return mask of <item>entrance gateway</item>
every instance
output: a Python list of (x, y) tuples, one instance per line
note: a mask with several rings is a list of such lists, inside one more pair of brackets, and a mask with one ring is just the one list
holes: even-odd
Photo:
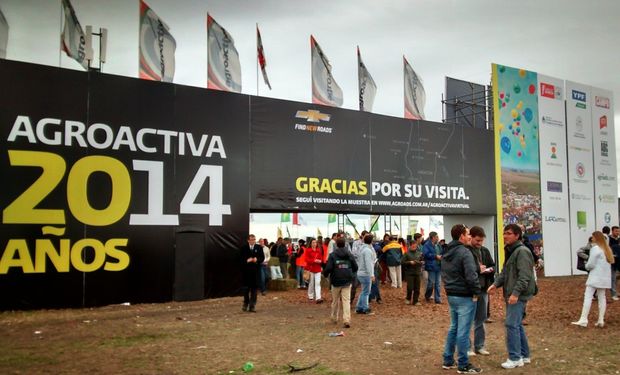
[(230, 93), (89, 72), (81, 72), (0, 59), (0, 79), (6, 88), (0, 96), (3, 149), (0, 164), (5, 183), (1, 199), (3, 214), (0, 229), (0, 309), (75, 307), (220, 297), (235, 294), (240, 286), (236, 251), (248, 235), (248, 212), (326, 212), (415, 215), (446, 215), (445, 226), (452, 217), (460, 222), (483, 216), (492, 221), (496, 213), (493, 134), (489, 131), (446, 124), (409, 120), (337, 108)]

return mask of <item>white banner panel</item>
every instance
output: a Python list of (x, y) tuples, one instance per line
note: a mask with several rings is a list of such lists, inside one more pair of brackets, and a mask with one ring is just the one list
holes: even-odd
[(595, 224), (598, 231), (604, 226), (618, 225), (618, 195), (616, 162), (614, 116), (613, 105), (613, 94), (609, 91), (592, 87), (590, 101), (592, 114), (593, 146), (595, 181), (595, 205), (596, 219)]
[(539, 90), (538, 95), (539, 135), (540, 175), (544, 242), (543, 251), (545, 263), (544, 271), (546, 276), (560, 276), (572, 274), (572, 256), (570, 238), (569, 205), (567, 167), (568, 163), (567, 156), (566, 138), (564, 81), (539, 74), (538, 79)]
[(568, 155), (568, 173), (570, 197), (571, 258), (573, 267), (573, 274), (584, 273), (576, 269), (576, 252), (578, 248), (585, 245), (592, 232), (596, 229), (594, 199), (594, 174), (592, 150), (592, 113), (590, 101), (590, 87), (572, 82), (566, 80), (566, 108)]

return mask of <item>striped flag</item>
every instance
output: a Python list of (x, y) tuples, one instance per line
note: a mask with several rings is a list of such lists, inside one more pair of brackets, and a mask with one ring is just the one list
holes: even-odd
[(373, 79), (362, 60), (359, 48), (357, 46), (358, 68), (359, 96), (359, 110), (364, 111), (371, 112), (373, 105), (375, 97), (377, 87)]
[(256, 29), (257, 35), (257, 57), (258, 61), (263, 77), (265, 83), (269, 88), (271, 91), (271, 86), (267, 75), (266, 68), (266, 60), (260, 32), (257, 25)]
[(293, 213), (292, 216), (292, 224), (295, 225), (300, 225), (299, 220), (299, 214), (297, 213)]
[(422, 81), (412, 68), (404, 56), (403, 55), (404, 67), (404, 106), (405, 118), (410, 119), (425, 119), (424, 110), (426, 96)]
[(207, 19), (208, 47), (208, 81), (207, 88), (240, 93), (242, 89), (241, 71), (239, 55), (234, 45), (234, 40), (226, 30), (222, 27), (208, 14)]
[(321, 104), (331, 106), (341, 107), (343, 103), (343, 94), (341, 89), (333, 78), (329, 61), (312, 35), (311, 36), (311, 58), (312, 92), (312, 102), (316, 104)]
[(9, 28), (8, 23), (5, 18), (1, 10), (0, 11), (0, 58), (6, 59), (6, 53), (8, 41), (8, 36)]
[(335, 214), (328, 214), (328, 224), (331, 223), (333, 223), (337, 221), (337, 215)]
[(167, 82), (172, 82), (175, 70), (175, 59), (176, 41), (169, 32), (169, 28), (149, 6), (145, 2), (141, 0), (140, 5), (139, 55), (139, 77), (142, 79)]
[(64, 27), (61, 36), (61, 48), (67, 55), (75, 60), (87, 70), (88, 69), (87, 50), (87, 43), (86, 36), (78, 20), (70, 0), (62, 0), (63, 10), (65, 18)]
[(291, 220), (290, 215), (290, 213), (282, 213), (281, 216), (281, 222), (280, 220), (281, 224), (283, 222), (289, 222)]

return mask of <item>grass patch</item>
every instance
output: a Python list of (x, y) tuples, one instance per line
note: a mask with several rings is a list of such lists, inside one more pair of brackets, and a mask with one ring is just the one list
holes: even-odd
[(18, 369), (22, 370), (30, 367), (44, 365), (54, 365), (58, 363), (54, 358), (38, 355), (29, 352), (17, 351), (8, 352), (4, 351), (0, 353), (0, 368), (9, 369)]

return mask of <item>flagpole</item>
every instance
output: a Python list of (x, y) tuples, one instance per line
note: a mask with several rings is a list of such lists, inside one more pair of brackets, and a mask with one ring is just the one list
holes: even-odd
[(256, 95), (259, 96), (259, 81), (258, 72), (259, 68), (258, 53), (258, 23), (256, 23), (256, 33), (257, 31), (256, 40)]
[[(62, 0), (61, 0), (60, 5), (60, 21), (59, 30), (61, 35), (62, 35), (63, 27), (63, 7)], [(61, 65), (61, 61), (62, 47), (62, 41), (61, 39), (61, 44), (59, 47), (59, 49), (58, 54), (59, 52), (58, 66), (60, 69)]]

